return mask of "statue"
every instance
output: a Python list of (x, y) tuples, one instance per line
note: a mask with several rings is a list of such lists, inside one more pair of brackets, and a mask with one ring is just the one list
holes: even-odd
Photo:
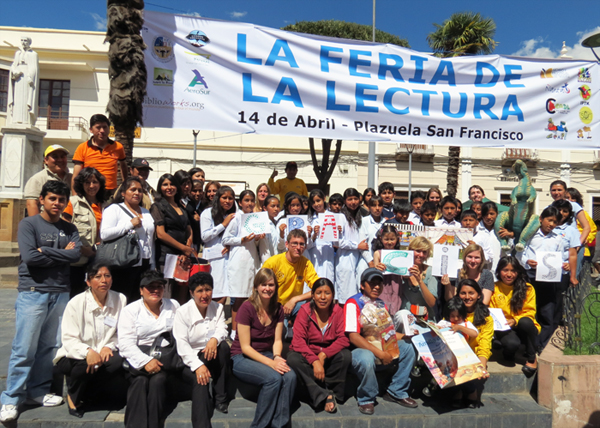
[(8, 96), (7, 124), (20, 124), (34, 126), (37, 118), (39, 82), (39, 75), (38, 54), (31, 49), (31, 39), (28, 37), (21, 37), (22, 48), (16, 52), (14, 61), (10, 68)]
[(503, 228), (514, 233), (515, 250), (519, 252), (523, 251), (528, 240), (535, 234), (539, 227), (539, 219), (537, 215), (534, 215), (536, 192), (532, 185), (526, 164), (522, 160), (518, 160), (513, 164), (512, 168), (519, 178), (519, 183), (513, 190), (511, 194), (511, 204), (508, 212), (501, 213), (496, 220), (495, 229), (496, 234), (499, 238), (503, 250), (508, 251), (512, 250), (506, 238), (501, 238), (499, 234), (500, 228)]

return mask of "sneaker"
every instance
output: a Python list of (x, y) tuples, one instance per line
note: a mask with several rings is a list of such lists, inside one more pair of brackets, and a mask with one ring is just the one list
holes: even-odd
[(30, 405), (40, 405), (44, 407), (55, 407), (61, 405), (64, 401), (61, 396), (54, 394), (50, 393), (43, 396), (32, 398), (28, 398), (25, 402), (25, 404)]
[(4, 423), (13, 421), (17, 419), (19, 414), (18, 411), (17, 406), (13, 405), (2, 405), (1, 409), (0, 410), (0, 422)]

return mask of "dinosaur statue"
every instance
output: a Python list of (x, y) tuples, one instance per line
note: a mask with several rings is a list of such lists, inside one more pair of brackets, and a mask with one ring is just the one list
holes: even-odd
[(519, 178), (519, 183), (513, 190), (511, 194), (511, 204), (508, 212), (504, 212), (499, 215), (495, 224), (495, 231), (500, 241), (503, 250), (510, 251), (511, 247), (506, 238), (499, 237), (499, 229), (504, 228), (510, 231), (514, 232), (515, 249), (520, 252), (524, 250), (525, 245), (530, 238), (535, 234), (539, 227), (539, 219), (537, 215), (534, 215), (534, 208), (536, 196), (536, 191), (532, 185), (526, 164), (522, 160), (518, 160), (513, 164), (512, 168)]

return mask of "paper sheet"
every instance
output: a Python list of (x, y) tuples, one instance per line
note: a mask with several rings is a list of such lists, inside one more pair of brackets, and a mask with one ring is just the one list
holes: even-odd
[(459, 266), (459, 255), (460, 247), (449, 245), (434, 245), (433, 257), (433, 261), (432, 265), (433, 269), (432, 275), (437, 276), (441, 276), (448, 274), (450, 278), (457, 278)]
[(267, 212), (258, 212), (254, 213), (242, 214), (240, 223), (242, 231), (242, 237), (245, 237), (251, 234), (270, 234), (269, 219)]
[(209, 261), (218, 259), (223, 258), (222, 252), (224, 248), (225, 247), (221, 244), (215, 244), (215, 245), (209, 248), (204, 248), (203, 254), (202, 257), (203, 258)]
[(489, 308), (490, 314), (492, 316), (494, 323), (494, 331), (507, 331), (511, 329), (511, 328), (508, 324), (506, 319), (501, 308)]
[(339, 235), (338, 224), (335, 213), (319, 213), (318, 216), (318, 220), (320, 225), (320, 229), (318, 239), (325, 241), (339, 241)]
[(536, 261), (538, 262), (536, 270), (536, 281), (545, 282), (560, 282), (562, 273), (562, 254), (559, 252), (550, 252), (536, 251)]
[(386, 264), (386, 271), (383, 272), (384, 275), (395, 274), (405, 276), (409, 275), (408, 269), (414, 265), (414, 251), (394, 250), (389, 250), (383, 249), (381, 252), (381, 263)]
[(307, 228), (309, 224), (307, 215), (288, 215), (286, 218), (286, 226), (287, 224), (286, 234), (289, 234), (292, 230), (299, 229), (303, 230), (308, 237), (308, 230)]

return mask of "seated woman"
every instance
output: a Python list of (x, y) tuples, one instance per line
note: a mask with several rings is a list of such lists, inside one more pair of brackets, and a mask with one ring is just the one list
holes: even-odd
[(294, 323), (294, 334), (287, 360), (290, 367), (295, 371), (297, 376), (307, 389), (310, 400), (309, 404), (314, 408), (323, 407), (326, 412), (333, 413), (337, 408), (336, 401), (343, 401), (346, 375), (347, 370), (352, 360), (352, 356), (349, 348), (349, 340), (345, 334), (344, 321), (344, 311), (340, 306), (333, 303), (334, 297), (334, 285), (329, 279), (321, 278), (314, 283), (311, 291), (312, 299), (309, 303), (302, 305)]
[[(463, 250), (463, 266), (459, 273), (459, 280), (466, 279), (471, 279), (477, 282), (482, 290), (483, 296), (483, 303), (488, 306), (494, 290), (494, 277), (491, 271), (485, 268), (486, 260), (483, 249), (479, 244), (471, 243)], [(441, 280), (445, 288), (445, 300), (448, 301), (456, 295), (456, 287), (450, 281), (448, 275), (444, 275)]]
[(81, 418), (84, 414), (83, 402), (88, 386), (92, 380), (106, 381), (120, 374), (122, 359), (117, 351), (117, 324), (121, 311), (126, 306), (126, 296), (110, 290), (112, 283), (111, 273), (107, 265), (97, 264), (87, 267), (87, 290), (79, 294), (69, 301), (62, 318), (61, 331), (62, 346), (57, 352), (54, 362), (58, 371), (67, 376), (68, 391), (67, 400), (70, 414)]
[(272, 269), (263, 268), (256, 273), (252, 296), (242, 304), (237, 314), (237, 333), (231, 348), (234, 375), (244, 382), (259, 385), (261, 389), (258, 399), (254, 418), (251, 427), (256, 428), (272, 427), (279, 428), (287, 426), (290, 422), (291, 406), (296, 386), (296, 374), (282, 357), (282, 338), (284, 314), (282, 306), (278, 302), (278, 284)]
[[(173, 328), (173, 334), (177, 343), (177, 350), (185, 365), (183, 372), (183, 377), (186, 382), (192, 385), (192, 427), (197, 428), (210, 428), (212, 415), (215, 408), (222, 413), (228, 413), (228, 401), (227, 390), (230, 355), (230, 348), (225, 341), (227, 334), (223, 305), (212, 301), (213, 279), (210, 274), (201, 272), (196, 274), (191, 277), (188, 284), (192, 300), (181, 306), (176, 313)], [(210, 383), (211, 379), (214, 392), (210, 390)]]
[(527, 274), (517, 260), (513, 257), (507, 256), (499, 261), (496, 274), (499, 279), (495, 284), (495, 290), (490, 303), (490, 308), (501, 308), (511, 330), (505, 331), (495, 331), (495, 337), (502, 343), (504, 358), (509, 361), (514, 361), (514, 357), (521, 343), (526, 347), (524, 356), (528, 360), (522, 370), (527, 377), (532, 376), (537, 369), (537, 365), (535, 345), (541, 327), (536, 320), (536, 297), (534, 288), (527, 281)]
[(124, 422), (127, 428), (137, 427), (159, 428), (164, 417), (164, 407), (167, 395), (166, 386), (169, 373), (162, 369), (162, 363), (152, 356), (145, 353), (140, 347), (148, 347), (152, 345), (157, 337), (163, 333), (171, 331), (174, 321), (175, 313), (179, 306), (177, 301), (163, 298), (166, 281), (161, 274), (155, 271), (147, 271), (142, 276), (139, 287), (142, 298), (128, 305), (123, 309), (118, 324), (118, 346), (122, 357), (126, 359), (131, 369), (128, 375), (130, 384), (127, 395), (127, 403)]

